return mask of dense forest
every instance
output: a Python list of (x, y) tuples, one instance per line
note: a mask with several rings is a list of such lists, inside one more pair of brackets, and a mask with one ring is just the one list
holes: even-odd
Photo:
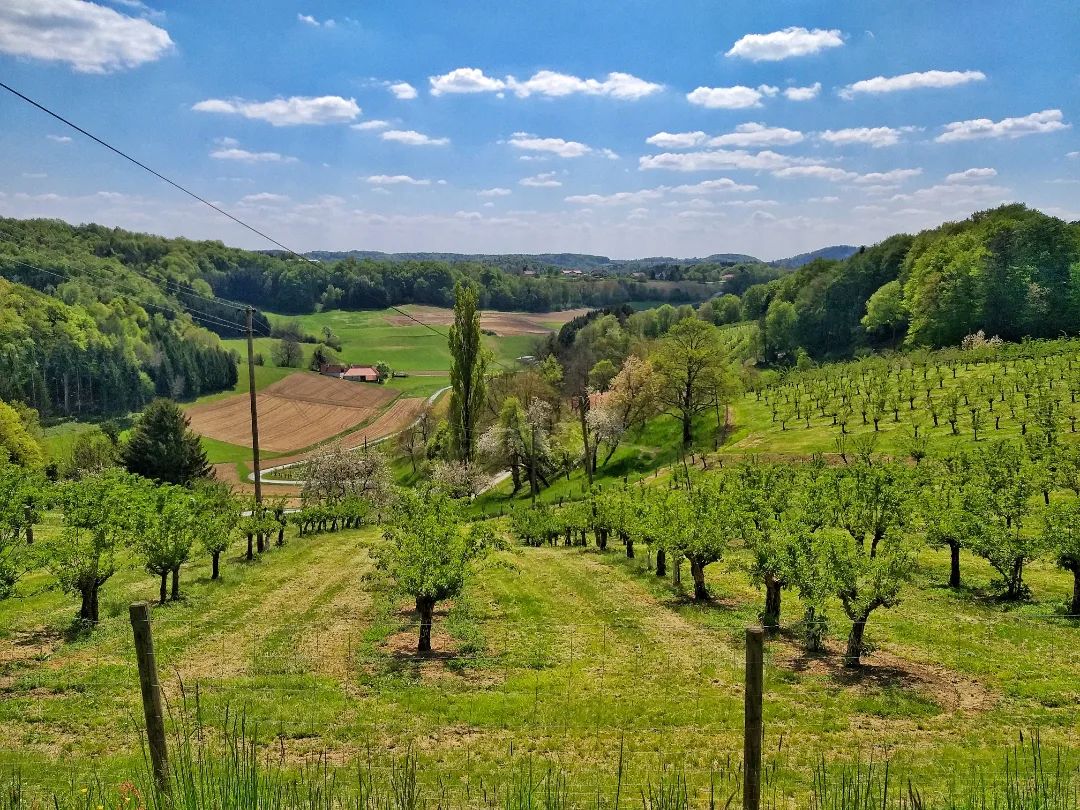
[(816, 358), (838, 358), (885, 348), (958, 345), (965, 336), (981, 330), (1010, 341), (1028, 337), (1053, 337), (1080, 332), (1080, 223), (1069, 223), (1017, 204), (976, 213), (962, 222), (948, 223), (914, 236), (897, 234), (842, 261), (819, 259), (768, 283), (749, 286), (741, 295), (742, 317), (760, 322), (765, 360), (792, 361), (800, 348)]

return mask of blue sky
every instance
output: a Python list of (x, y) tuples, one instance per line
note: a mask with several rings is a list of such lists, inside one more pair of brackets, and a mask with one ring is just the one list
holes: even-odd
[[(770, 259), (834, 243), (871, 243), (895, 232), (917, 230), (1007, 201), (1020, 201), (1067, 219), (1080, 219), (1080, 15), (1075, 0), (951, 2), (726, 2), (722, 0), (486, 2), (160, 2), (133, 0), (5, 0), (0, 6), (0, 78), (296, 248), (508, 252), (588, 252), (620, 257), (742, 252)], [(9, 216), (52, 216), (257, 247), (267, 244), (5, 93), (0, 98), (0, 213)]]

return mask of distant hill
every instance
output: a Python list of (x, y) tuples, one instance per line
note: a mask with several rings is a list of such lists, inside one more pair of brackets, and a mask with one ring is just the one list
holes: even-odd
[(858, 252), (859, 248), (851, 245), (834, 245), (794, 256), (769, 262), (773, 266), (789, 269), (796, 269), (817, 259), (843, 260)]
[(750, 255), (721, 253), (699, 258), (650, 257), (637, 259), (621, 260), (597, 255), (569, 253), (534, 254), (469, 254), (434, 252), (387, 253), (376, 251), (353, 250), (349, 251), (311, 251), (306, 256), (321, 261), (335, 261), (351, 258), (358, 260), (395, 261), (439, 261), (453, 264), (475, 263), (498, 267), (505, 270), (541, 270), (546, 268), (575, 269), (586, 271), (601, 271), (614, 274), (637, 272), (657, 268), (695, 266), (705, 264), (726, 265), (763, 263), (758, 259)]

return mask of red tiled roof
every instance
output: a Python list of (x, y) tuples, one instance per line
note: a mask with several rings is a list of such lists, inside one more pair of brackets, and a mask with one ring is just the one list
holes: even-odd
[(373, 367), (354, 366), (347, 369), (344, 373), (345, 376), (378, 376), (378, 371)]

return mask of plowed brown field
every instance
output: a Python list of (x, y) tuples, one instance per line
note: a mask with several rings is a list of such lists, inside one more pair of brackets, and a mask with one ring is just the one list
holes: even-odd
[[(522, 312), (481, 311), (481, 328), (491, 331), (500, 336), (542, 334), (550, 333), (552, 329), (549, 324), (566, 322), (589, 311), (586, 307), (579, 309), (536, 313)], [(435, 307), (415, 306), (408, 310), (415, 319), (427, 324), (447, 326), (453, 323), (453, 310)], [(410, 326), (415, 324), (414, 320), (402, 315), (392, 315), (385, 319), (396, 326)]]
[[(260, 447), (277, 452), (286, 452), (302, 449), (350, 429), (374, 417), (397, 396), (397, 392), (379, 385), (349, 382), (306, 372), (297, 372), (269, 386), (257, 395), (259, 421)], [(193, 430), (203, 435), (222, 441), (245, 446), (251, 446), (249, 395), (244, 394), (192, 408), (188, 411)]]
[[(371, 443), (400, 431), (418, 418), (427, 400), (423, 397), (398, 399), (388, 409), (372, 422), (360, 429), (346, 435), (323, 447), (336, 447), (349, 450), (361, 447), (366, 443)], [(311, 456), (311, 451), (266, 460), (261, 463), (261, 468), (265, 469), (304, 460)]]

